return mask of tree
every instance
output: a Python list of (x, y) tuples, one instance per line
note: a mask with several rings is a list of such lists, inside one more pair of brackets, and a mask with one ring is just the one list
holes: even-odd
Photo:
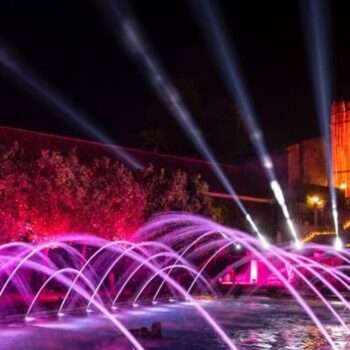
[(28, 154), (16, 143), (0, 156), (0, 241), (23, 240), (30, 241), (65, 232), (78, 232), (95, 234), (108, 239), (125, 238), (143, 224), (144, 220), (157, 213), (165, 211), (182, 211), (210, 216), (213, 214), (212, 199), (207, 195), (209, 191), (207, 183), (198, 175), (190, 175), (183, 171), (167, 172), (163, 169), (156, 169), (152, 164), (142, 171), (134, 174), (124, 165), (105, 157), (82, 161), (74, 149), (66, 154), (57, 151), (43, 150), (38, 154)]
[(142, 184), (145, 191), (146, 201), (146, 211), (145, 213), (146, 219), (154, 214), (166, 211), (182, 211), (210, 216), (212, 200), (208, 195), (208, 184), (202, 180), (200, 175), (190, 175), (183, 171), (177, 170), (169, 174), (163, 169), (157, 170), (153, 165), (149, 165), (139, 176), (139, 180)]
[(28, 195), (31, 189), (31, 175), (23, 156), (23, 151), (17, 142), (13, 146), (1, 154), (0, 163), (0, 230), (3, 241), (17, 240), (24, 236), (28, 230), (28, 204)]
[(109, 239), (116, 238), (124, 238), (143, 223), (145, 202), (144, 193), (140, 185), (136, 183), (132, 174), (125, 166), (106, 158), (97, 159), (85, 164), (81, 162), (74, 151), (65, 156), (60, 153), (45, 150), (35, 159), (25, 160), (22, 150), (16, 145), (3, 155), (0, 161), (0, 226), (2, 234), (2, 240), (15, 240), (28, 237), (35, 238), (65, 232), (79, 232), (94, 233)]
[(140, 184), (136, 182), (130, 170), (120, 163), (114, 162), (107, 158), (95, 159), (91, 168), (89, 183), (87, 194), (83, 199), (83, 206), (87, 212), (83, 216), (85, 221), (81, 218), (77, 218), (77, 222), (87, 222), (87, 227), (91, 227), (95, 233), (110, 238), (122, 237), (132, 232), (140, 226), (144, 222), (145, 200), (144, 192)]

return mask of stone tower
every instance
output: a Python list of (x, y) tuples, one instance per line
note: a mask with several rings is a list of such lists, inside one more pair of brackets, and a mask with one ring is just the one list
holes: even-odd
[(350, 199), (350, 102), (339, 101), (337, 102), (333, 102), (331, 110), (331, 136), (332, 158), (332, 163), (334, 175), (334, 183), (336, 187), (345, 191), (345, 197)]

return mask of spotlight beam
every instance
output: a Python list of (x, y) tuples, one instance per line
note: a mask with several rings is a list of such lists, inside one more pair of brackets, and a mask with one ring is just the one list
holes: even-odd
[(219, 66), (220, 66), (225, 82), (234, 101), (238, 104), (241, 111), (241, 115), (249, 135), (251, 141), (257, 153), (268, 178), (271, 189), (277, 201), (280, 206), (290, 232), (298, 247), (300, 246), (300, 242), (289, 212), (281, 186), (277, 179), (275, 172), (273, 163), (266, 146), (263, 135), (253, 108), (248, 96), (246, 88), (240, 73), (240, 69), (238, 63), (234, 50), (230, 47), (228, 38), (224, 29), (220, 15), (213, 2), (209, 0), (201, 0), (199, 1), (193, 1), (194, 6), (198, 13), (199, 21), (207, 35), (208, 40)]
[[(113, 141), (95, 126), (90, 120), (67, 101), (66, 101), (56, 93), (46, 84), (37, 77), (4, 48), (0, 46), (0, 63), (5, 70), (10, 73), (12, 78), (16, 78), (17, 82), (21, 83), (31, 90), (29, 91), (40, 98), (43, 98), (55, 112), (59, 111), (67, 120), (82, 129), (94, 138), (103, 143), (112, 145)], [(123, 150), (112, 147), (113, 153), (120, 159), (126, 162), (131, 167), (134, 169), (139, 169), (144, 168), (142, 164), (124, 151)]]
[[(235, 190), (224, 173), (217, 161), (213, 153), (207, 144), (199, 128), (196, 124), (190, 112), (172, 82), (143, 37), (134, 20), (121, 6), (117, 6), (116, 1), (109, 0), (105, 1), (107, 6), (104, 10), (111, 20), (113, 15), (115, 19), (111, 21), (112, 27), (116, 34), (122, 33), (122, 38), (130, 54), (138, 64), (159, 97), (171, 114), (179, 124), (204, 158), (208, 160), (213, 171), (220, 181), (226, 190), (232, 197), (234, 201), (243, 214), (255, 233), (258, 235), (262, 242), (266, 242), (266, 240), (240, 200)], [(120, 23), (120, 28), (116, 28), (116, 23)]]
[(329, 186), (332, 214), (336, 236), (335, 246), (338, 250), (341, 246), (339, 235), (338, 210), (337, 205), (337, 195), (335, 190), (332, 163), (331, 141), (329, 120), (331, 101), (331, 94), (330, 89), (331, 85), (330, 78), (330, 65), (328, 41), (329, 25), (327, 15), (327, 3), (323, 0), (304, 0), (303, 5), (304, 22), (305, 30), (305, 35), (309, 58), (310, 70), (311, 71), (318, 117), (321, 133), (323, 137), (325, 154), (326, 168)]

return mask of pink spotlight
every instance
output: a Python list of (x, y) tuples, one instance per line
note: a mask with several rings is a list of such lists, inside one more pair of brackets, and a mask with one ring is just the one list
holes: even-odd
[(253, 283), (257, 283), (258, 277), (258, 261), (254, 259), (251, 260), (250, 278), (250, 282)]

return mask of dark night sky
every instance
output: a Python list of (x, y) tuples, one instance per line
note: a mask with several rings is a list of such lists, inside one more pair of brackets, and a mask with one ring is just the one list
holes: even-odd
[[(138, 146), (136, 136), (145, 126), (144, 113), (159, 102), (139, 69), (116, 41), (103, 16), (93, 0), (2, 0), (0, 4), (0, 41), (8, 47), (29, 67), (113, 137), (116, 143)], [(233, 43), (237, 51), (252, 100), (270, 148), (276, 148), (301, 139), (318, 135), (318, 127), (300, 16), (299, 1), (228, 1), (218, 3), (224, 14)], [(220, 96), (229, 98), (216, 66), (199, 28), (189, 2), (180, 0), (135, 0), (130, 3), (135, 14), (155, 50), (172, 78), (191, 80), (205, 100)], [(69, 124), (40, 100), (11, 79), (0, 68), (0, 124), (67, 135), (88, 137)], [(331, 4), (330, 16), (332, 24), (331, 45), (333, 88), (333, 98), (350, 96), (350, 31), (348, 27), (348, 10), (347, 1), (333, 0)], [(163, 122), (169, 123), (170, 117)], [(220, 115), (216, 120), (220, 124)]]

